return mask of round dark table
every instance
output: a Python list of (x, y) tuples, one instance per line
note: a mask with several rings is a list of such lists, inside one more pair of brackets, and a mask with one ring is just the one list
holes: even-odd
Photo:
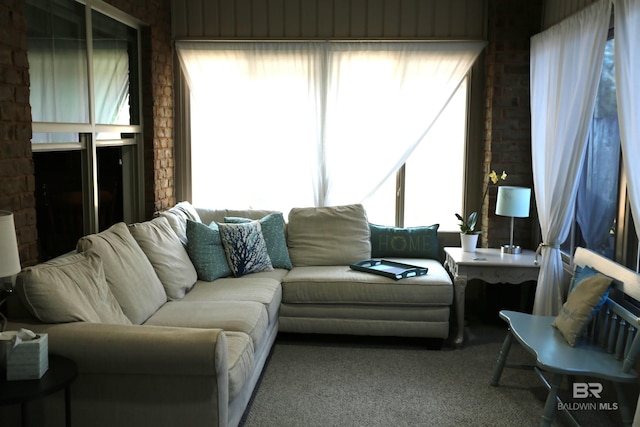
[(38, 399), (64, 389), (65, 393), (65, 410), (66, 426), (71, 427), (71, 415), (70, 386), (77, 376), (77, 367), (75, 362), (63, 357), (55, 355), (49, 355), (49, 367), (46, 373), (38, 380), (17, 380), (7, 381), (5, 375), (0, 380), (0, 405), (21, 404), (22, 427), (28, 426), (28, 416), (27, 403), (32, 400)]

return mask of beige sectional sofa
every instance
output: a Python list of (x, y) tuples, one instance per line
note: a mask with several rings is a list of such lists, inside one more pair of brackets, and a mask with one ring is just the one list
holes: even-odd
[[(9, 331), (24, 327), (49, 334), (49, 352), (72, 358), (78, 365), (79, 375), (72, 387), (72, 415), (74, 425), (111, 426), (236, 426), (242, 418), (278, 332), (321, 333), (446, 338), (449, 331), (449, 312), (453, 297), (453, 285), (438, 258), (437, 228), (404, 230), (369, 225), (362, 205), (292, 209), (286, 223), (281, 213), (255, 210), (243, 211), (197, 209), (184, 201), (150, 221), (129, 225), (120, 223), (99, 234), (82, 237), (76, 252), (23, 270), (16, 281), (17, 298), (11, 299)], [(427, 275), (399, 281), (350, 269), (349, 264), (386, 253), (390, 255), (429, 255), (432, 259), (392, 257), (429, 268)], [(63, 425), (62, 395), (54, 395), (32, 405), (35, 421), (47, 426)], [(18, 422), (19, 407), (0, 407), (0, 419)], [(379, 240), (372, 240), (374, 226)]]

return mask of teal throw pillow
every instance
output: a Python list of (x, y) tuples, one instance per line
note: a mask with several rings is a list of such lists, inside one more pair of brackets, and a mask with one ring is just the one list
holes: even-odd
[(259, 221), (252, 221), (247, 223), (217, 223), (220, 231), (220, 236), (225, 252), (228, 264), (234, 276), (239, 277), (246, 275), (246, 274), (273, 270), (272, 264), (268, 254), (266, 245)]
[[(267, 247), (267, 251), (272, 263), (273, 268), (280, 268), (289, 270), (293, 268), (290, 258), (286, 241), (285, 232), (285, 221), (282, 213), (278, 212), (274, 212), (264, 217), (259, 220), (263, 236)], [(233, 217), (225, 217), (224, 220), (227, 223), (245, 223), (253, 221), (247, 218)]]
[(369, 224), (371, 233), (371, 254), (372, 258), (388, 257), (411, 258), (423, 258), (439, 260), (440, 258), (437, 232), (440, 224), (425, 226), (402, 228)]
[(226, 277), (232, 274), (227, 261), (217, 224), (214, 222), (209, 225), (187, 219), (186, 225), (187, 247), (187, 252), (196, 270), (199, 279), (205, 281), (212, 281), (222, 277)]

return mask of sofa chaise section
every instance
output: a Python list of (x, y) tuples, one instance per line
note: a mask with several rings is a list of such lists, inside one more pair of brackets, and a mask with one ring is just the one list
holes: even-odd
[[(415, 240), (418, 244), (404, 244), (413, 249), (405, 254), (416, 254), (413, 258), (387, 257), (395, 253), (380, 251), (371, 234), (372, 227), (361, 204), (335, 207), (292, 209), (289, 215), (287, 238), (290, 246), (293, 268), (282, 280), (282, 302), (280, 310), (280, 330), (284, 332), (415, 337), (443, 339), (448, 336), (450, 307), (453, 299), (453, 289), (451, 279), (438, 259), (437, 226), (417, 230), (387, 228), (397, 242), (406, 237), (401, 233), (420, 232)], [(428, 268), (428, 275), (396, 281), (392, 279), (351, 269), (349, 265), (372, 257), (372, 254), (388, 259)]]
[(288, 332), (334, 333), (360, 335), (447, 338), (449, 331), (449, 316), (453, 293), (450, 279), (438, 261), (419, 259), (391, 259), (401, 262), (428, 268), (428, 275), (395, 281), (389, 278), (353, 270), (344, 266), (297, 267), (282, 281), (283, 297), (280, 313), (280, 330)]

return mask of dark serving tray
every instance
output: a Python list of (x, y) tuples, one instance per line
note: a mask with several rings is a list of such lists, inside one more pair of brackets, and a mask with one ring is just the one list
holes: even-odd
[(428, 268), (411, 265), (387, 260), (381, 259), (369, 259), (350, 265), (351, 269), (383, 276), (398, 280), (411, 277), (421, 276), (427, 274)]

